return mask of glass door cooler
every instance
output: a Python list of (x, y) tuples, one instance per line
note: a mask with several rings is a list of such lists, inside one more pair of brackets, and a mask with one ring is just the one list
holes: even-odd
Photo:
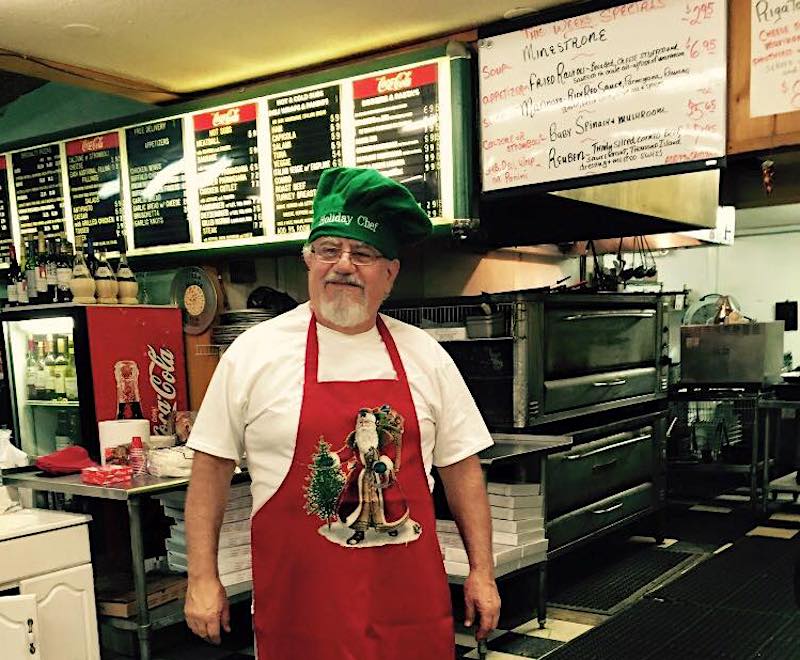
[(187, 387), (181, 315), (177, 307), (59, 304), (4, 309), (1, 315), (5, 345), (5, 370), (10, 390), (12, 427), (15, 441), (33, 460), (70, 444), (84, 445), (93, 459), (100, 460), (98, 421), (123, 418), (142, 418), (150, 420), (151, 434), (161, 435), (172, 433), (173, 412), (187, 408)]

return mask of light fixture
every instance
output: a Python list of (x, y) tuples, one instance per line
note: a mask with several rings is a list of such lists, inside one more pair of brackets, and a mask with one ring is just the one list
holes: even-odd
[(536, 7), (524, 6), (519, 6), (508, 10), (504, 12), (503, 17), (506, 19), (511, 19), (515, 18), (537, 11)]

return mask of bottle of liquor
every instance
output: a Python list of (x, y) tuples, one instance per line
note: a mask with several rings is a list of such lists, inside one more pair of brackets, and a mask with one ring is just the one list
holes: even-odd
[(54, 377), (54, 391), (56, 399), (66, 399), (66, 371), (68, 362), (66, 355), (66, 349), (65, 345), (66, 337), (62, 336), (58, 336), (56, 343), (56, 348), (55, 359), (53, 367)]
[(70, 284), (70, 288), (73, 295), (73, 301), (77, 303), (87, 304), (91, 304), (95, 302), (95, 291), (96, 287), (94, 279), (84, 257), (81, 243), (77, 243), (77, 250), (74, 262)]
[(73, 260), (72, 259), (72, 246), (66, 239), (65, 234), (62, 234), (58, 247), (56, 257), (57, 298), (59, 302), (69, 302), (73, 300), (72, 292), (70, 288), (70, 281), (72, 277)]
[(44, 360), (45, 367), (47, 371), (46, 382), (46, 394), (48, 399), (56, 399), (56, 388), (55, 355), (53, 347), (54, 343), (52, 335), (48, 335), (45, 344), (46, 354)]
[(38, 304), (45, 304), (53, 301), (48, 296), (48, 291), (47, 268), (46, 262), (48, 257), (46, 249), (45, 236), (43, 230), (39, 229), (38, 234), (38, 251), (36, 277), (36, 281), (38, 300)]
[(24, 268), (25, 260), (25, 243), (21, 241), (20, 265), (17, 275), (17, 305), (25, 305), (29, 304), (29, 298), (27, 290), (27, 275)]
[(48, 391), (48, 379), (49, 373), (45, 363), (45, 354), (44, 341), (39, 341), (37, 348), (38, 353), (37, 358), (36, 392), (36, 400), (46, 400), (50, 398)]
[(74, 442), (71, 436), (71, 423), (69, 412), (68, 410), (62, 410), (57, 412), (57, 417), (55, 433), (55, 446), (56, 450), (60, 450), (75, 443)]
[(94, 276), (99, 265), (99, 262), (95, 254), (93, 239), (94, 238), (88, 237), (85, 244), (85, 256), (86, 264), (92, 276)]
[(67, 364), (65, 368), (65, 392), (66, 398), (70, 401), (77, 401), (79, 398), (78, 393), (77, 376), (74, 353), (74, 345), (71, 335), (68, 339), (68, 345)]
[(128, 263), (126, 253), (126, 242), (124, 237), (120, 237), (119, 242), (120, 259), (117, 270), (116, 277), (119, 289), (119, 302), (122, 304), (138, 304), (138, 283), (135, 276)]
[(19, 266), (16, 259), (15, 245), (9, 245), (9, 266), (5, 274), (6, 291), (7, 305), (12, 307), (17, 306), (18, 302), (17, 289), (17, 283), (19, 271)]
[(97, 291), (98, 302), (102, 304), (117, 304), (118, 284), (114, 273), (107, 259), (105, 251), (102, 251), (100, 257), (99, 264), (94, 274)]
[(28, 400), (36, 400), (38, 395), (36, 383), (37, 383), (37, 376), (38, 366), (36, 346), (34, 339), (31, 336), (28, 341), (28, 349), (26, 359), (26, 376), (25, 376), (27, 395)]
[(36, 240), (32, 239), (27, 242), (27, 257), (25, 261), (25, 273), (27, 281), (27, 294), (30, 304), (39, 304), (37, 280), (38, 274), (38, 257), (36, 247)]
[(47, 246), (45, 264), (47, 288), (47, 301), (54, 303), (59, 302), (57, 284), (57, 259), (60, 248), (60, 237), (56, 237), (47, 240), (46, 244)]

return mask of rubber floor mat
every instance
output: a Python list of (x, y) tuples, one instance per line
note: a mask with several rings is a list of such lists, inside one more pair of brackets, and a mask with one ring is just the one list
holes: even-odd
[(666, 527), (669, 537), (679, 539), (680, 541), (705, 546), (712, 550), (726, 543), (732, 542), (741, 537), (748, 531), (756, 526), (758, 518), (750, 510), (733, 510), (729, 513), (715, 513), (700, 511), (693, 511), (687, 508), (672, 506), (667, 511), (667, 520)]
[(794, 618), (787, 622), (785, 626), (770, 640), (758, 651), (758, 660), (796, 660), (800, 659), (800, 615), (796, 615)]
[[(661, 652), (677, 635), (701, 628), (708, 613), (706, 609), (699, 606), (668, 603), (655, 600), (644, 600), (547, 655), (545, 660), (643, 660), (652, 654)], [(673, 660), (682, 656), (672, 656)], [(693, 660), (693, 656), (685, 656)]]
[(628, 598), (685, 562), (694, 559), (696, 555), (653, 547), (639, 546), (632, 549), (623, 549), (619, 557), (606, 557), (603, 563), (598, 562), (591, 566), (592, 570), (582, 575), (578, 574), (572, 581), (562, 568), (563, 580), (551, 579), (551, 590), (548, 600), (551, 606), (589, 611), (605, 614), (613, 613), (616, 608)]

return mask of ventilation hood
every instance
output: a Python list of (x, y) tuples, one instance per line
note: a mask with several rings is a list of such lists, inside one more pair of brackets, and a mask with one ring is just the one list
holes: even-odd
[(551, 192), (536, 192), (514, 189), (484, 193), (481, 197), (478, 222), (462, 234), (471, 242), (478, 242), (490, 247), (504, 247), (550, 243), (567, 243), (597, 239), (618, 239), (622, 237), (699, 231), (712, 233), (675, 237), (675, 247), (698, 245), (719, 234), (718, 219), (720, 170), (708, 169), (702, 171), (668, 175)]

